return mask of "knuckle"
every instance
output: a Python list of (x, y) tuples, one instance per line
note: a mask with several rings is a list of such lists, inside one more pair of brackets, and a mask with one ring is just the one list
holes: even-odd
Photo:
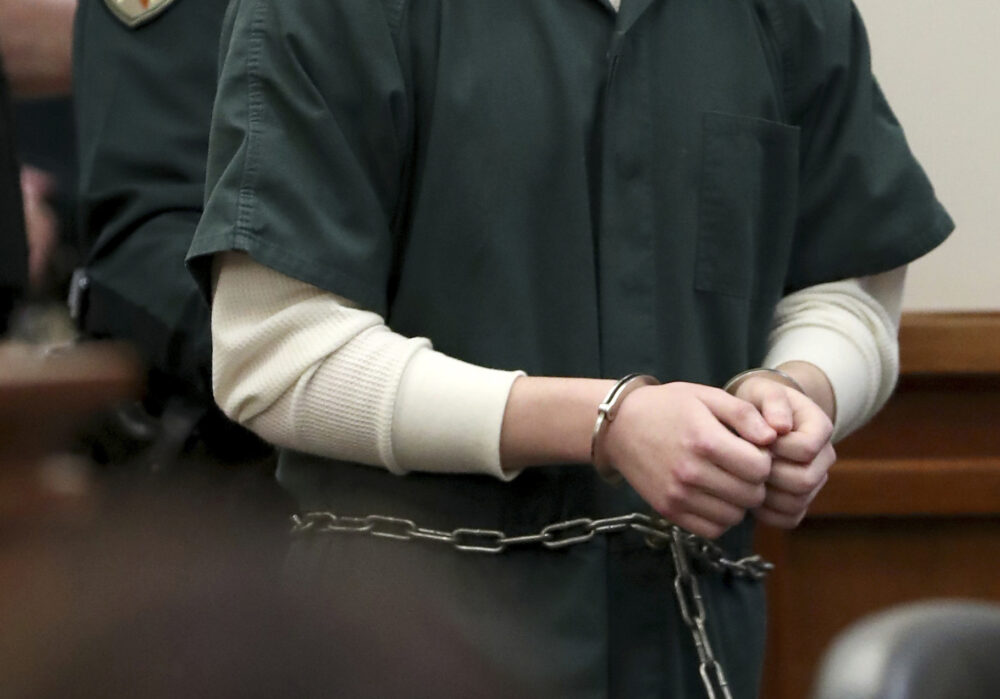
[(772, 467), (772, 458), (769, 452), (764, 449), (760, 449), (756, 458), (752, 459), (749, 463), (750, 467), (750, 474), (756, 483), (762, 483), (770, 476)]
[(695, 485), (699, 477), (700, 470), (697, 464), (691, 461), (683, 461), (675, 468), (675, 477), (681, 486), (686, 486)]
[(712, 451), (712, 439), (705, 429), (701, 428), (694, 428), (688, 435), (685, 441), (685, 445), (688, 451), (699, 456), (707, 456)]
[(835, 463), (837, 459), (837, 455), (835, 447), (832, 444), (828, 443), (826, 449), (828, 450), (827, 457), (831, 466)]
[(665, 497), (657, 502), (652, 504), (655, 511), (661, 516), (671, 521), (675, 520), (678, 514), (679, 514), (667, 500)]
[(690, 454), (698, 454), (696, 434), (693, 430), (686, 433), (681, 436), (679, 445), (682, 452)]
[(790, 509), (790, 514), (801, 516), (805, 512), (812, 500), (812, 492), (795, 498), (793, 499)]
[(761, 449), (752, 455), (748, 454), (742, 462), (742, 467), (738, 475), (740, 479), (753, 485), (760, 485), (767, 481), (771, 475), (772, 465), (772, 459), (769, 453), (765, 449)]
[(804, 473), (800, 481), (795, 484), (795, 489), (791, 491), (798, 495), (808, 496), (813, 497), (825, 485), (828, 480), (829, 476), (827, 468), (815, 468)]
[(671, 483), (665, 490), (660, 501), (660, 515), (676, 514), (682, 511), (686, 503), (688, 493), (686, 488), (682, 484), (676, 483)]
[(834, 430), (834, 425), (832, 421), (828, 416), (824, 415), (824, 419), (822, 425), (822, 432), (824, 437), (823, 441), (828, 442), (832, 435)]
[(814, 489), (804, 497), (803, 507), (808, 507), (819, 494), (828, 481), (828, 477), (824, 474)]
[(788, 495), (780, 495), (770, 498), (766, 504), (766, 509), (773, 513), (776, 516), (780, 516), (786, 514), (788, 509)]
[(669, 483), (665, 492), (666, 497), (669, 502), (684, 503), (687, 499), (689, 494), (688, 489), (684, 484), (676, 481)]
[(736, 418), (742, 421), (749, 420), (756, 416), (758, 411), (754, 405), (745, 401), (741, 401), (735, 408), (735, 414)]
[(812, 492), (818, 484), (819, 480), (807, 475), (800, 477), (789, 483), (787, 491), (793, 495), (797, 499)]
[(807, 453), (810, 459), (814, 459), (819, 456), (820, 453), (828, 442), (828, 436), (826, 437), (820, 433), (816, 433), (807, 437), (803, 442), (803, 446)]
[(826, 482), (828, 477), (825, 469), (823, 470), (819, 470), (808, 479), (810, 487), (808, 494), (811, 495), (818, 491)]
[(801, 506), (799, 500), (800, 496), (784, 493), (779, 496), (775, 497), (771, 508), (782, 515), (788, 515), (797, 512)]
[(760, 507), (765, 503), (767, 495), (767, 487), (763, 484), (757, 484), (749, 495), (749, 507)]

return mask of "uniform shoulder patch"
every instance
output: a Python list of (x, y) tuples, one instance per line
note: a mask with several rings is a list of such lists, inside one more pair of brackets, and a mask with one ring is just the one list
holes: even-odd
[(103, 0), (115, 17), (131, 28), (139, 27), (157, 17), (177, 0)]

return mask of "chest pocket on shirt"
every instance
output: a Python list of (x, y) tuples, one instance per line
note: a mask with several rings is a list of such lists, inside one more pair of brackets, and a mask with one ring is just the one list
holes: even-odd
[(710, 112), (703, 116), (703, 149), (698, 211), (698, 233), (695, 272), (695, 289), (742, 297), (778, 294), (782, 286), (794, 233), (798, 198), (799, 131), (797, 127), (753, 117)]

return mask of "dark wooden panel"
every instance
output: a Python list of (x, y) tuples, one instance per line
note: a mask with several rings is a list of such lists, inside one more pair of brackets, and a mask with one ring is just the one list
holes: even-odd
[(941, 376), (920, 376), (904, 375), (895, 394), (883, 410), (866, 426), (836, 446), (841, 461), (852, 459), (972, 459), (1000, 455), (1000, 377), (959, 375)]
[(829, 482), (810, 508), (810, 517), (905, 516), (938, 515), (986, 515), (1000, 513), (1000, 466), (994, 458), (946, 460), (930, 459), (858, 459), (843, 461), (835, 466)]
[(53, 480), (54, 470), (41, 467), (57, 465), (60, 452), (83, 421), (100, 409), (140, 395), (142, 373), (133, 353), (122, 346), (104, 343), (91, 343), (52, 353), (30, 346), (0, 343), (0, 532), (8, 534), (22, 522), (52, 518), (65, 512), (74, 513), (90, 507), (78, 493)]
[(903, 316), (900, 335), (902, 373), (1000, 373), (1000, 313), (908, 313)]
[(57, 451), (64, 446), (64, 439), (79, 422), (103, 407), (140, 395), (142, 374), (134, 354), (122, 345), (107, 343), (91, 343), (53, 352), (46, 352), (37, 347), (0, 342), (0, 463), (33, 458)]

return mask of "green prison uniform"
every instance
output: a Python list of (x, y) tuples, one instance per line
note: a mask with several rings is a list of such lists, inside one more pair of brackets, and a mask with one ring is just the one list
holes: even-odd
[(183, 263), (201, 212), (210, 121), (218, 67), (218, 39), (227, 0), (177, 0), (151, 21), (131, 29), (115, 17), (102, 0), (85, 0), (79, 4), (75, 22), (74, 53), (74, 89), (80, 164), (79, 199), (81, 244), (85, 252), (85, 293), (77, 292), (80, 326), (91, 337), (127, 340), (136, 346), (151, 368), (147, 408), (158, 414), (170, 400), (182, 400), (190, 411), (205, 413), (199, 428), (200, 436), (213, 442), (213, 451), (235, 458), (262, 452), (258, 441), (222, 417), (211, 398), (209, 313)]
[[(431, 337), (437, 350), (477, 364), (541, 375), (616, 377), (633, 372), (716, 385), (762, 360), (772, 309), (783, 294), (809, 285), (890, 270), (931, 250), (953, 229), (871, 74), (866, 36), (858, 12), (848, 0), (625, 0), (619, 14), (599, 0), (383, 0), (237, 0), (224, 27), (222, 69), (213, 122), (205, 213), (190, 251), (191, 268), (205, 286), (212, 252), (244, 250), (261, 263), (378, 311), (400, 334)], [(342, 537), (317, 538), (297, 545), (296, 558), (306, 579), (373, 584), (386, 604), (404, 599), (402, 618), (372, 624), (426, 624), (429, 647), (413, 649), (424, 662), (463, 652), (526, 696), (702, 697), (692, 640), (677, 615), (669, 556), (625, 535), (597, 539), (564, 551), (520, 550), (480, 557), (422, 544)], [(507, 485), (482, 476), (390, 475), (383, 470), (284, 451), (278, 477), (306, 509), (330, 509), (342, 515), (391, 514), (434, 528), (477, 527), (521, 534), (570, 517), (600, 517), (646, 509), (630, 487), (605, 485), (588, 467), (531, 468)], [(705, 574), (710, 634), (738, 698), (754, 697), (759, 680), (765, 612), (761, 585)], [(749, 517), (720, 540), (733, 557), (747, 553), (753, 528)]]

